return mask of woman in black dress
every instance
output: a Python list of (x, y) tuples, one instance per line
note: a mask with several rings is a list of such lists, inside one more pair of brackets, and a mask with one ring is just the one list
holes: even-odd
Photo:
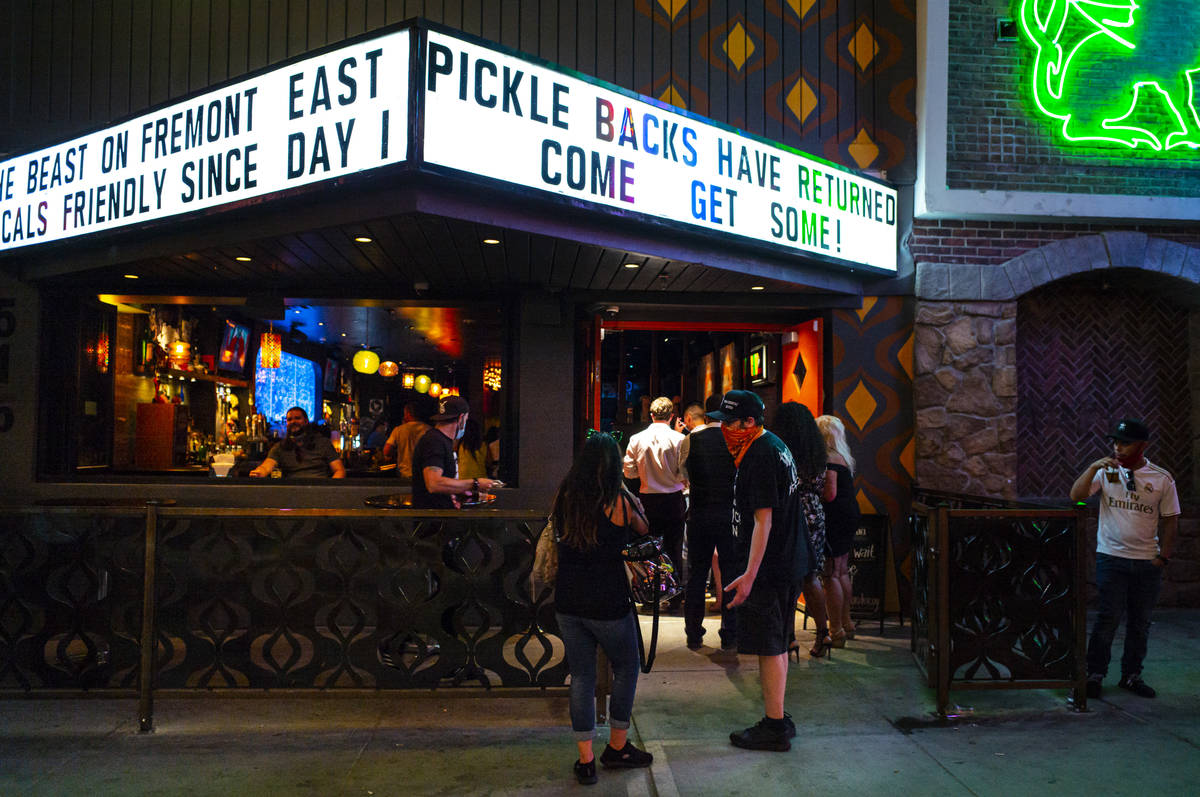
[(640, 502), (623, 486), (621, 453), (615, 441), (607, 434), (596, 434), (589, 438), (560, 486), (553, 506), (552, 523), (557, 535), (558, 568), (555, 583), (556, 613), (570, 673), (569, 706), (571, 723), (580, 756), (573, 769), (580, 784), (597, 783), (596, 764), (592, 746), (595, 733), (595, 698), (597, 645), (604, 649), (613, 669), (610, 705), (610, 739), (599, 761), (607, 768), (649, 767), (652, 755), (635, 747), (627, 738), (640, 664), (636, 618), (621, 551), (633, 534), (646, 535), (648, 528)]
[(815, 419), (827, 446), (827, 488), (823, 497), (826, 522), (826, 539), (829, 553), (822, 576), (827, 605), (832, 647), (843, 648), (847, 638), (853, 638), (855, 630), (850, 613), (852, 600), (849, 561), (854, 537), (860, 518), (853, 482), (855, 462), (847, 442), (844, 424), (835, 416), (823, 415)]

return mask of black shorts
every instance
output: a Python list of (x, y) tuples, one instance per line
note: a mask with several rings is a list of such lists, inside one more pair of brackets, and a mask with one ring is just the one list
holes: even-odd
[(796, 590), (791, 584), (758, 578), (746, 602), (736, 608), (737, 616), (737, 651), (741, 654), (772, 656), (786, 654), (789, 637), (789, 630), (794, 620)]

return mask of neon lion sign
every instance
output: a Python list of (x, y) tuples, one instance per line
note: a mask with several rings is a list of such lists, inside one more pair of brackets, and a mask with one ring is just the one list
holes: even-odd
[(1040, 113), (1061, 122), (1061, 134), (1068, 142), (1106, 142), (1134, 149), (1145, 146), (1155, 151), (1194, 155), (1200, 148), (1200, 120), (1196, 84), (1200, 77), (1200, 3), (1192, 0), (1074, 0), (1017, 0), (1016, 20), (1025, 40), (1035, 49), (1031, 78), (1032, 99)]

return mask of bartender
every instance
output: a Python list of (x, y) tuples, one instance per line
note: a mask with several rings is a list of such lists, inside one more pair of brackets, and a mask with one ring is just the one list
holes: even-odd
[(264, 462), (249, 472), (250, 477), (265, 477), (278, 467), (285, 477), (314, 478), (345, 478), (346, 472), (340, 456), (328, 438), (314, 432), (310, 427), (308, 415), (303, 408), (293, 407), (286, 412), (287, 438), (271, 447)]
[(438, 509), (453, 509), (460, 507), (459, 494), (476, 494), (503, 486), (502, 482), (488, 478), (458, 479), (456, 443), (463, 436), (469, 412), (469, 404), (462, 397), (447, 397), (440, 402), (438, 414), (431, 416), (434, 426), (420, 438), (412, 454), (412, 471), (414, 475), (412, 493), (413, 508)]

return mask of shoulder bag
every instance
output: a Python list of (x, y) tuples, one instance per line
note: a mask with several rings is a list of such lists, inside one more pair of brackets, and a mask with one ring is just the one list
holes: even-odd
[[(675, 598), (681, 591), (677, 584), (671, 559), (663, 552), (663, 538), (646, 535), (636, 535), (621, 551), (626, 565), (631, 597), (634, 603), (652, 607), (652, 631), (648, 650), (643, 640), (640, 621), (638, 624), (638, 641), (642, 673), (650, 673), (656, 654), (661, 604)], [(644, 517), (633, 501), (626, 499), (627, 509), (635, 512), (645, 521)]]

